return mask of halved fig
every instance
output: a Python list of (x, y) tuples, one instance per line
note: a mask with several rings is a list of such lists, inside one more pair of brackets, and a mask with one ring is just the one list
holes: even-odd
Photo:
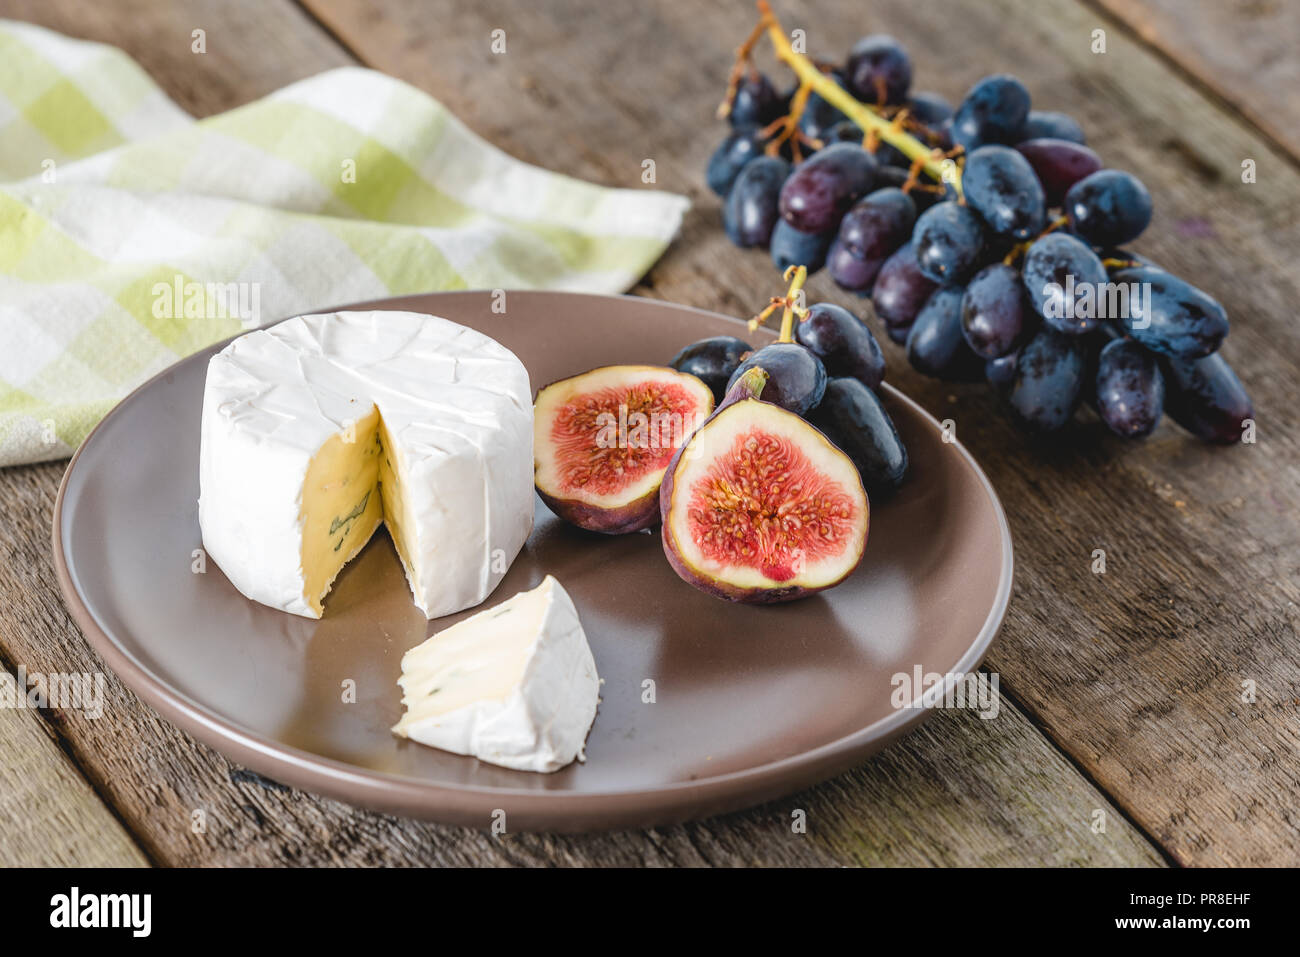
[(768, 374), (758, 366), (742, 374), (715, 413), (694, 434), (668, 467), (660, 493), (663, 545), (670, 564), (685, 581), (718, 598), (747, 603), (772, 603), (794, 600), (838, 584), (858, 566), (866, 546), (870, 506), (857, 468), (826, 436), (795, 414), (759, 398)]
[(659, 487), (668, 463), (713, 408), (713, 394), (697, 377), (659, 366), (625, 365), (604, 367), (548, 385), (539, 392), (534, 405), (535, 485), (542, 500), (560, 517), (584, 529), (609, 534), (629, 533), (650, 527), (659, 520)]

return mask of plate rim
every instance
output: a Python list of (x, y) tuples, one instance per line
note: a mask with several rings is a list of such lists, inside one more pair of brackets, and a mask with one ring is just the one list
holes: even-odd
[[(934, 708), (900, 708), (885, 717), (814, 748), (748, 768), (650, 787), (606, 790), (532, 789), (426, 781), (384, 771), (367, 769), (292, 746), (250, 730), (190, 698), (135, 657), (96, 619), (75, 585), (62, 533), (65, 493), (82, 453), (102, 429), (145, 391), (195, 357), (193, 353), (177, 360), (129, 392), (96, 424), (71, 457), (60, 481), (52, 516), (52, 547), (56, 576), (66, 606), (88, 642), (124, 685), (179, 729), (239, 763), (276, 780), (348, 803), (402, 816), (482, 826), (490, 822), (490, 811), (482, 811), (481, 799), (508, 797), (522, 808), (511, 814), (536, 819), (512, 830), (591, 831), (689, 819), (746, 807), (813, 785), (863, 761), (927, 718)], [(967, 674), (978, 668), (1002, 625), (1009, 607), (1014, 575), (1013, 543), (1005, 510), (990, 480), (968, 449), (956, 438), (950, 442), (987, 496), (997, 520), (1002, 559), (994, 602), (981, 628), (949, 673)], [(651, 297), (548, 290), (505, 290), (507, 296), (552, 297), (580, 296), (637, 303), (694, 313), (744, 326), (744, 319)], [(450, 290), (390, 297), (317, 310), (322, 313), (351, 310), (402, 311), (395, 303), (432, 296), (491, 296), (494, 290)], [(916, 401), (885, 381), (889, 394), (941, 431), (941, 423)], [(588, 810), (593, 824), (562, 820), (571, 802), (602, 805)], [(713, 799), (720, 809), (696, 813), (703, 797)], [(297, 313), (254, 328), (266, 328), (305, 313)], [(220, 348), (251, 328), (205, 348)]]

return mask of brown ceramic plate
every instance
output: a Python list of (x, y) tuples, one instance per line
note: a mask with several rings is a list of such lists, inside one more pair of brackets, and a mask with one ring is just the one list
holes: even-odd
[[(399, 740), (388, 731), (400, 715), (399, 662), (405, 651), (466, 614), (428, 622), (414, 606), (391, 543), (381, 533), (341, 575), (318, 622), (245, 600), (212, 562), (196, 574), (199, 428), (206, 364), (219, 345), (184, 360), (132, 393), (95, 429), (68, 466), (55, 508), (53, 542), (60, 584), (72, 613), (107, 665), (160, 714), (235, 760), (277, 780), (382, 811), (483, 828), (504, 810), (508, 829), (578, 830), (651, 825), (753, 805), (814, 783), (859, 762), (917, 723), (927, 712), (891, 706), (891, 677), (897, 673), (974, 671), (1002, 621), (1012, 582), (1012, 548), (1003, 511), (985, 476), (959, 444), (943, 442), (939, 425), (911, 400), (886, 387), (885, 400), (911, 455), (911, 479), (892, 500), (874, 504), (865, 561), (845, 583), (818, 596), (776, 607), (739, 606), (712, 599), (679, 580), (663, 556), (658, 532), (608, 538), (563, 525), (538, 500), (536, 530), (490, 603), (556, 575), (575, 600), (605, 683), (585, 762), (548, 775), (511, 771)], [(484, 331), (518, 354), (538, 386), (603, 364), (666, 362), (681, 345), (710, 334), (746, 334), (739, 320), (648, 299), (537, 292), (509, 292), (504, 315), (493, 311), (489, 292), (458, 292), (387, 300), (367, 307), (433, 313)], [(355, 703), (343, 702), (348, 681), (355, 682)], [(647, 680), (653, 681), (654, 703), (644, 701)]]

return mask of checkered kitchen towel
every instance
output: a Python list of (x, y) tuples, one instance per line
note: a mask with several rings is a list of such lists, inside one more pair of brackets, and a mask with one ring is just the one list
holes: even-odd
[(197, 121), (178, 109), (123, 52), (11, 21), (0, 21), (0, 466), (66, 457), (124, 393), (178, 358), (257, 323), (348, 302), (415, 292), (464, 288), (547, 288), (619, 293), (633, 284), (672, 241), (688, 203), (684, 197), (647, 190), (602, 188), (523, 164), (481, 140), (429, 96), (385, 75), (355, 67), (326, 72), (230, 112)]

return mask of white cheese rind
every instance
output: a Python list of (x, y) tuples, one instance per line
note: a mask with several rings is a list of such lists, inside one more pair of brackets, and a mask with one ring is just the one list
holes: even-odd
[(487, 336), (443, 318), (404, 312), (358, 312), (303, 316), (237, 338), (209, 362), (201, 424), (199, 520), (205, 549), (244, 596), (305, 617), (319, 617), (304, 598), (301, 507), (303, 482), (312, 458), (325, 442), (378, 408), (404, 470), (403, 490), (417, 521), (406, 531), (413, 545), (407, 572), (415, 601), (429, 619), (479, 605), (501, 580), (531, 531), (533, 515), (531, 386), (525, 368), (511, 352)]
[[(539, 587), (479, 613), (455, 626), (461, 639), (473, 637), (468, 633), (486, 631), (484, 624), (506, 606), (543, 592), (545, 608), (527, 645), (520, 679), (501, 694), (470, 701), (455, 709), (431, 716), (418, 716), (418, 710), (429, 703), (431, 691), (457, 692), (452, 682), (478, 679), (457, 675), (457, 652), (443, 655), (438, 641), (449, 633), (443, 631), (405, 654), (402, 664), (403, 703), (408, 712), (392, 731), (419, 743), (460, 754), (475, 756), (486, 762), (518, 770), (553, 772), (583, 757), (583, 746), (598, 709), (600, 681), (588, 642), (569, 594), (549, 575)], [(501, 641), (458, 652), (475, 658), (475, 665), (507, 672), (518, 667), (518, 649)]]

